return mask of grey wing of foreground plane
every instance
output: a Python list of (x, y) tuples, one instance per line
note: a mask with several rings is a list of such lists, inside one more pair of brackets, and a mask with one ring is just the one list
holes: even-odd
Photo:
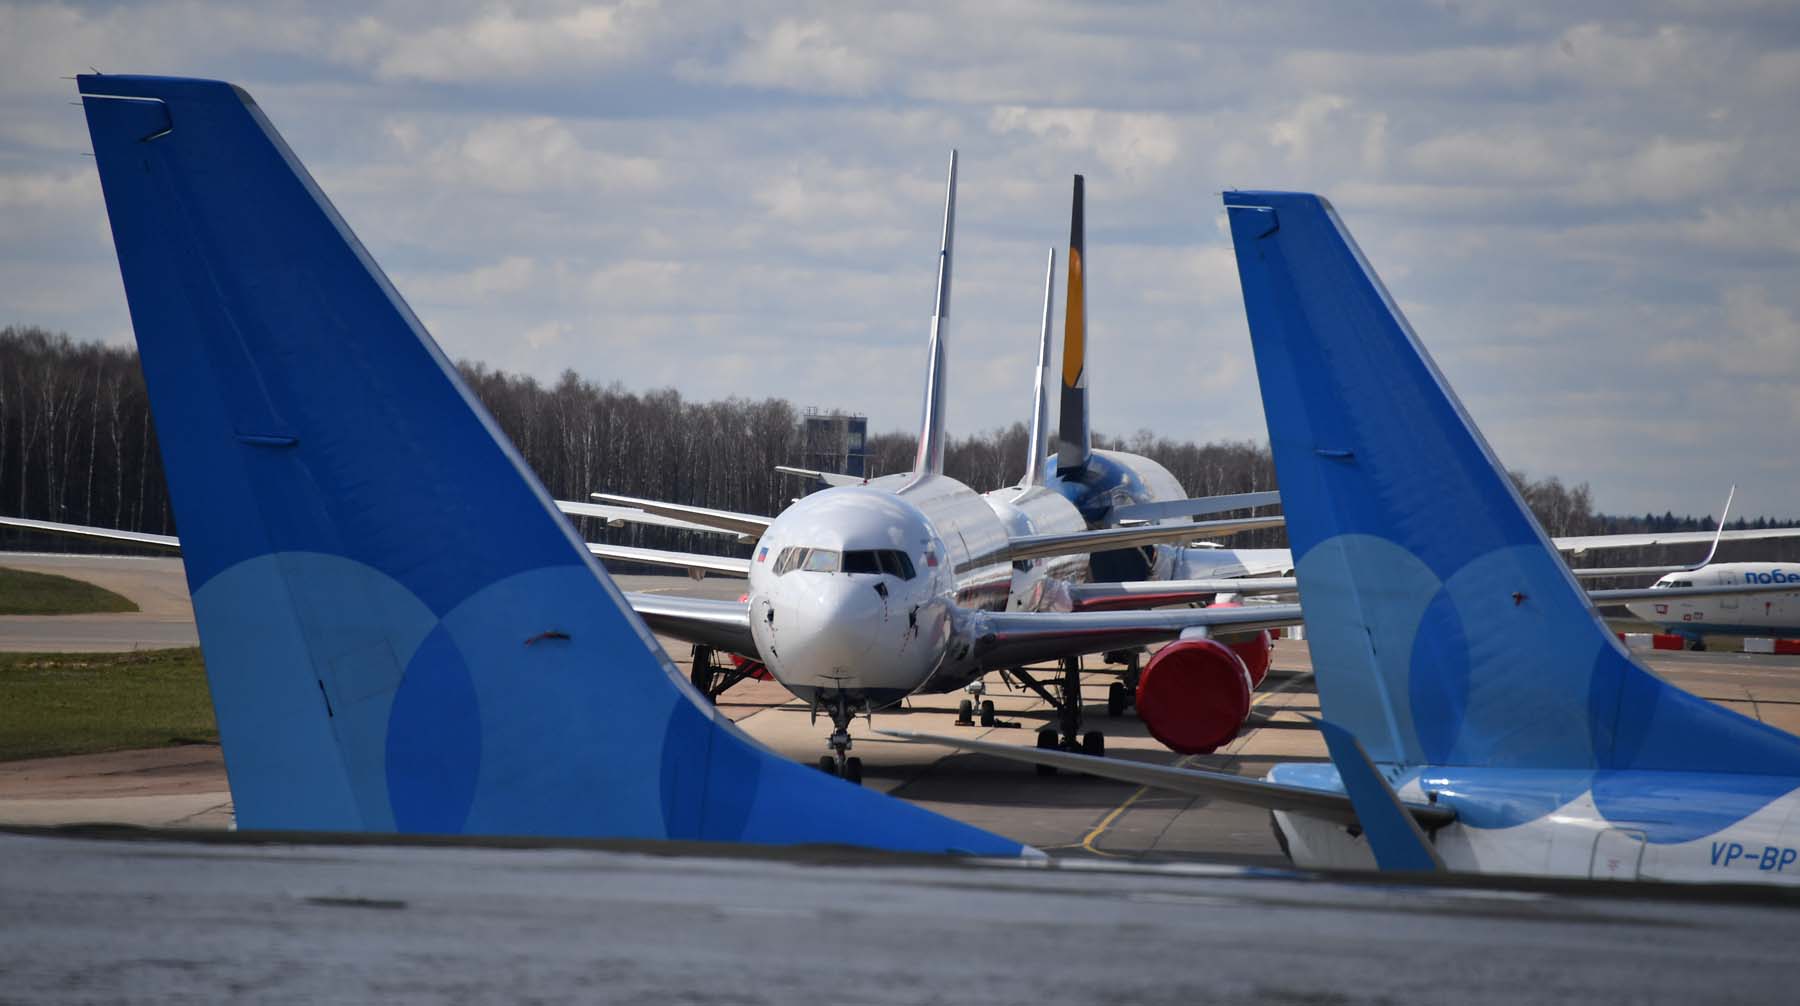
[[(1220, 772), (1136, 762), (1118, 758), (1099, 758), (1056, 750), (1008, 745), (962, 737), (934, 735), (903, 730), (877, 729), (877, 733), (919, 743), (931, 743), (1030, 764), (1041, 765), (1267, 809), (1300, 813), (1346, 825), (1360, 823), (1350, 797), (1343, 793), (1295, 786)], [(1456, 817), (1449, 809), (1432, 805), (1402, 804), (1415, 820), (1428, 831), (1449, 823)]]
[(1591, 551), (1618, 548), (1710, 543), (1716, 540), (1724, 542), (1741, 541), (1754, 541), (1800, 537), (1800, 527), (1732, 530), (1721, 533), (1713, 531), (1646, 533), (1630, 533), (1556, 538), (1552, 541), (1558, 550), (1579, 555)]
[(1207, 516), (1242, 509), (1278, 504), (1281, 496), (1277, 490), (1143, 503), (1114, 507), (1106, 516), (1107, 523), (1116, 525), (1131, 521)]
[(179, 539), (173, 536), (70, 524), (16, 517), (0, 517), (0, 525), (25, 529), (174, 549), (180, 549)]

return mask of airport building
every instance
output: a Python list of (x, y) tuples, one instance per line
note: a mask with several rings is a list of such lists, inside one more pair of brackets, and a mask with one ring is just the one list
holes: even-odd
[(862, 413), (827, 412), (808, 406), (802, 417), (806, 467), (820, 471), (868, 478), (867, 417)]

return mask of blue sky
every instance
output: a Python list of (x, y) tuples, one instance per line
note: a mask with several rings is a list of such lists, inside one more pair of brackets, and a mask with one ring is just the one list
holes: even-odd
[(1735, 481), (1741, 513), (1800, 514), (1800, 470), (1790, 446), (1800, 414), (1800, 8), (1791, 3), (1643, 2), (1313, 4), (999, 4), (927, 6), (738, 3), (246, 5), (197, 2), (0, 6), (0, 323), (41, 324), (83, 338), (128, 341), (129, 324), (71, 75), (89, 68), (230, 78), (250, 89), (449, 353), (549, 379), (564, 369), (639, 389), (673, 385), (689, 397), (770, 396), (866, 412), (877, 429), (911, 429), (918, 417), (945, 158), (962, 149), (949, 411), (952, 430), (975, 431), (1026, 419), (1045, 248), (1066, 242), (1070, 175), (1087, 175), (1091, 395), (1097, 426), (1114, 434), (1148, 428), (1177, 439), (1265, 438), (1236, 278), (1217, 193), (1229, 187), (1304, 188), (1328, 194), (1506, 463), (1592, 485), (1602, 510), (1713, 513)]

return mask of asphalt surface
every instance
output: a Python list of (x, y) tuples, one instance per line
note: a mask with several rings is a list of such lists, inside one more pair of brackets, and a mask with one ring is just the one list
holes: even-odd
[(1583, 894), (1146, 871), (1042, 869), (808, 855), (739, 858), (566, 849), (214, 844), (0, 836), (0, 1001), (37, 1003), (247, 1001), (267, 1003), (388, 1002), (1034, 1003), (1265, 1003), (1790, 1002), (1800, 915), (1790, 903), (1665, 899), (1592, 888)]

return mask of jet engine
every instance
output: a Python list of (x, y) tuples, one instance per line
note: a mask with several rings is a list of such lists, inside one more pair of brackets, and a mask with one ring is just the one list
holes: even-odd
[(1167, 747), (1182, 754), (1209, 753), (1235, 738), (1250, 709), (1252, 681), (1245, 661), (1234, 648), (1209, 638), (1179, 640), (1158, 650), (1141, 673), (1136, 698), (1137, 712), (1151, 734)]
[[(1252, 688), (1259, 686), (1267, 675), (1272, 658), (1273, 636), (1268, 630), (1261, 630), (1250, 636), (1228, 636), (1222, 641), (1242, 659), (1250, 676)], [(1220, 601), (1211, 607), (1240, 607), (1239, 601)]]

